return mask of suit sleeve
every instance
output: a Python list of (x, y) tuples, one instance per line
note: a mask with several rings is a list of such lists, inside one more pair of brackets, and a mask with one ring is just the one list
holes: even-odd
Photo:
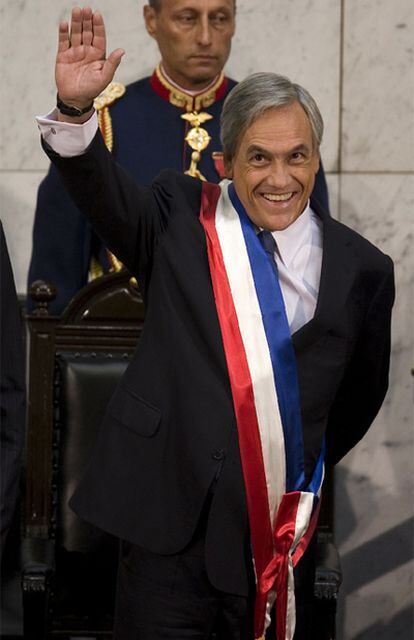
[(359, 337), (353, 357), (349, 365), (330, 412), (327, 430), (327, 453), (326, 460), (328, 464), (335, 464), (352, 449), (364, 435), (374, 420), (383, 402), (388, 386), (391, 332), (391, 314), (395, 293), (392, 261), (388, 258), (388, 269), (379, 284), (367, 311), (362, 331)]
[(25, 391), (24, 358), (22, 339), (22, 329), (18, 304), (12, 270), (2, 225), (0, 224), (0, 243), (1, 261), (0, 320), (1, 346), (0, 379), (1, 383), (0, 392), (1, 460), (1, 548), (3, 549), (7, 532), (12, 520), (17, 496), (21, 458), (24, 440), (25, 418)]
[[(87, 284), (89, 268), (94, 246), (94, 234), (88, 221), (76, 206), (66, 191), (55, 168), (52, 165), (47, 175), (40, 185), (38, 192), (33, 231), (32, 252), (28, 277), (28, 290), (33, 282), (40, 279), (52, 284), (57, 288), (57, 297), (50, 305), (50, 309), (53, 314), (61, 314), (71, 299), (83, 286)], [(27, 307), (30, 313), (33, 309), (33, 304), (29, 295)]]
[(84, 213), (103, 242), (123, 263), (129, 270), (141, 279), (147, 277), (150, 271), (152, 258), (158, 237), (166, 227), (171, 206), (172, 193), (164, 188), (162, 182), (155, 180), (151, 187), (141, 187), (115, 162), (105, 146), (99, 131), (85, 154), (70, 158), (62, 158), (57, 154), (43, 141), (44, 148), (57, 169), (66, 189), (80, 210)]

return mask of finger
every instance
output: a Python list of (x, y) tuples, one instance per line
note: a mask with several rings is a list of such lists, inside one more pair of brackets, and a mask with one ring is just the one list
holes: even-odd
[(90, 7), (85, 7), (82, 11), (82, 43), (85, 45), (92, 45), (93, 34), (92, 11)]
[(59, 24), (58, 47), (58, 53), (66, 51), (70, 47), (69, 34), (69, 26), (67, 22), (62, 22)]
[(70, 41), (71, 47), (80, 46), (82, 43), (82, 11), (79, 7), (75, 7), (72, 11), (71, 16)]
[(106, 49), (106, 34), (104, 22), (101, 13), (97, 11), (93, 13), (93, 46), (99, 49), (105, 53)]
[(122, 58), (125, 53), (124, 49), (117, 49), (110, 53), (103, 66), (102, 70), (102, 74), (105, 81), (109, 84), (112, 80), (116, 70), (120, 63)]

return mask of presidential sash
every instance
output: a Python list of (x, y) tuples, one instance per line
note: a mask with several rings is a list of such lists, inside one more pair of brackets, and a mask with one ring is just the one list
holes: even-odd
[(256, 583), (255, 618), (255, 638), (262, 638), (270, 621), (270, 610), (276, 605), (277, 640), (292, 640), (295, 627), (295, 604), (293, 568), (302, 556), (316, 527), (323, 476), (323, 450), (320, 455), (311, 483), (305, 488), (300, 402), (295, 357), (283, 300), (276, 269), (261, 244), (254, 226), (248, 217), (231, 182), (226, 180), (218, 185), (203, 183), (200, 219), (206, 235), (209, 265), (233, 398), (247, 501)]

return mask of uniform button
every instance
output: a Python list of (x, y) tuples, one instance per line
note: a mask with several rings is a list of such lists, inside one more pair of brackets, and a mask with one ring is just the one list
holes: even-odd
[(54, 135), (56, 135), (56, 129), (55, 128), (51, 128), (51, 133)]
[(225, 450), (220, 448), (221, 449), (217, 449), (213, 450), (212, 454), (212, 458), (217, 461), (222, 460), (225, 456)]

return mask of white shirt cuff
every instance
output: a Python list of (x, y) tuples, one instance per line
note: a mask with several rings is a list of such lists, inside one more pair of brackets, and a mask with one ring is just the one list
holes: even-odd
[(96, 111), (84, 124), (76, 124), (57, 121), (57, 109), (55, 108), (49, 113), (43, 116), (37, 116), (36, 119), (40, 131), (43, 138), (54, 151), (62, 157), (72, 157), (84, 154), (91, 143), (95, 135), (98, 128), (98, 121)]

